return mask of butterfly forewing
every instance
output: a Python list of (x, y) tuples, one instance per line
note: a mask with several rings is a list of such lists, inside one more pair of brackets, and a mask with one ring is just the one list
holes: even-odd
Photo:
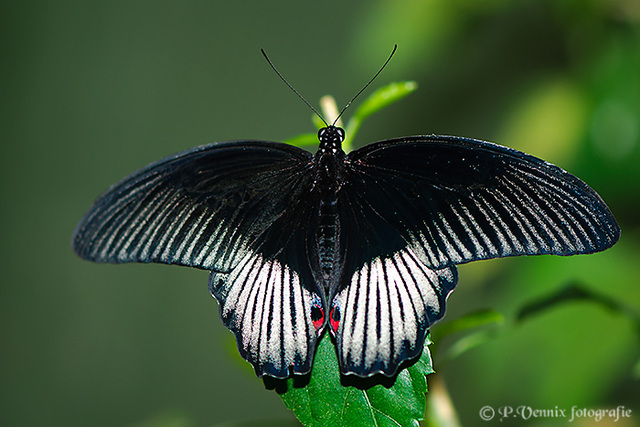
[(83, 258), (99, 262), (157, 262), (226, 271), (239, 262), (240, 257), (289, 205), (302, 190), (298, 184), (312, 156), (307, 152), (285, 144), (247, 141), (243, 142), (221, 143), (200, 147), (168, 158), (151, 165), (113, 186), (95, 202), (76, 229), (72, 242), (74, 250)]
[(351, 165), (358, 175), (352, 186), (368, 200), (374, 211), (399, 232), (421, 259), (433, 268), (477, 260), (516, 255), (552, 254), (565, 255), (596, 252), (611, 246), (618, 238), (620, 231), (609, 209), (598, 195), (582, 181), (561, 169), (532, 156), (495, 144), (458, 137), (427, 136), (405, 138), (375, 143), (350, 153)]

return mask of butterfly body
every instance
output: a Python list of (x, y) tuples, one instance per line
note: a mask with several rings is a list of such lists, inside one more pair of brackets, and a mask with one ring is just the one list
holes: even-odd
[(589, 186), (564, 170), (527, 154), (487, 142), (458, 137), (427, 135), (380, 141), (346, 154), (341, 148), (344, 130), (331, 126), (319, 130), (320, 149), (314, 154), (286, 144), (262, 141), (235, 141), (198, 147), (149, 165), (110, 188), (94, 203), (76, 229), (71, 245), (82, 258), (98, 262), (157, 262), (209, 269), (209, 289), (219, 303), (222, 322), (235, 334), (240, 354), (253, 365), (257, 374), (281, 378), (310, 371), (318, 338), (327, 331), (333, 336), (342, 373), (367, 377), (375, 374), (394, 375), (401, 363), (420, 355), (428, 329), (445, 314), (445, 301), (457, 284), (456, 265), (475, 260), (517, 255), (593, 253), (615, 244), (621, 231), (607, 206)]
[(315, 236), (316, 267), (311, 269), (321, 273), (316, 275), (316, 281), (320, 286), (326, 299), (330, 299), (334, 294), (342, 275), (344, 247), (344, 241), (341, 237), (341, 225), (339, 215), (339, 196), (341, 185), (345, 178), (346, 160), (346, 155), (342, 149), (341, 144), (344, 138), (344, 131), (340, 128), (332, 126), (319, 130), (318, 137), (320, 142), (318, 150), (313, 158), (313, 167), (315, 171), (315, 177), (311, 192), (317, 193), (317, 222)]

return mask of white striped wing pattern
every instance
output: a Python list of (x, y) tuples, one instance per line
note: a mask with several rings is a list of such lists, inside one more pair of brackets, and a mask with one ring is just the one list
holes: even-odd
[(229, 274), (212, 273), (209, 280), (211, 292), (220, 303), (220, 313), (224, 324), (235, 333), (240, 354), (252, 363), (256, 372), (260, 376), (266, 374), (279, 378), (285, 378), (292, 373), (303, 374), (310, 370), (318, 332), (314, 326), (310, 314), (310, 309), (314, 303), (319, 304), (319, 297), (304, 286), (298, 273), (275, 259), (266, 260), (258, 252), (249, 252)]
[(364, 264), (352, 277), (350, 283), (337, 294), (333, 301), (334, 310), (338, 307), (343, 317), (335, 331), (340, 365), (343, 373), (364, 376), (379, 373), (389, 376), (395, 374), (400, 364), (421, 354), (428, 328), (444, 315), (446, 298), (455, 286), (457, 279), (456, 267), (433, 270), (424, 265), (409, 247), (390, 256), (375, 258)]

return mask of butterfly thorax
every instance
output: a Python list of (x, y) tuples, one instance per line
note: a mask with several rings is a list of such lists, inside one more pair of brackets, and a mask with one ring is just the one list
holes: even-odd
[(318, 150), (315, 155), (313, 161), (315, 170), (314, 177), (314, 187), (324, 193), (329, 192), (336, 193), (342, 181), (342, 173), (346, 156), (341, 145), (344, 138), (345, 134), (343, 129), (335, 126), (328, 126), (318, 130), (318, 138), (320, 142)]
[(340, 152), (344, 153), (342, 150), (342, 143), (345, 137), (345, 132), (342, 128), (331, 125), (320, 129), (318, 132), (318, 138), (320, 142), (319, 148), (319, 152), (324, 153), (331, 152), (336, 153)]

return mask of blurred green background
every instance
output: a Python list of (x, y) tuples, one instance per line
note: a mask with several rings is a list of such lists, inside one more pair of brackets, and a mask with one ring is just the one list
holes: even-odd
[[(574, 282), (640, 310), (640, 3), (636, 0), (438, 0), (322, 2), (278, 1), (124, 1), (92, 2), (61, 0), (53, 1), (2, 2), (0, 14), (1, 195), (0, 425), (68, 425), (206, 426), (235, 421), (294, 421), (278, 397), (254, 376), (248, 364), (237, 360), (233, 337), (219, 322), (217, 305), (207, 292), (207, 272), (159, 265), (96, 265), (79, 260), (70, 250), (70, 238), (77, 222), (98, 194), (129, 173), (168, 154), (209, 142), (238, 139), (282, 140), (312, 130), (309, 111), (273, 74), (258, 51), (263, 47), (292, 84), (312, 103), (330, 92), (342, 106), (379, 67), (397, 42), (399, 51), (373, 88), (395, 80), (417, 80), (420, 90), (364, 123), (355, 145), (397, 136), (432, 133), (460, 135), (489, 140), (537, 155), (576, 174), (598, 191), (611, 207), (624, 230), (620, 242), (608, 252), (589, 256), (504, 259), (461, 266), (459, 287), (449, 300), (448, 320), (477, 309), (492, 307), (506, 314), (508, 323), (491, 341), (441, 366), (436, 352), (433, 365), (447, 385), (461, 421), (467, 426), (497, 424), (481, 422), (477, 412), (482, 406), (527, 405), (536, 408), (600, 408), (624, 405), (640, 418), (640, 382), (633, 369), (640, 355), (639, 328), (626, 316), (587, 302), (561, 305), (517, 326), (512, 314), (525, 303)], [(528, 425), (562, 425), (559, 420), (539, 419)], [(624, 419), (615, 425), (634, 425)]]

